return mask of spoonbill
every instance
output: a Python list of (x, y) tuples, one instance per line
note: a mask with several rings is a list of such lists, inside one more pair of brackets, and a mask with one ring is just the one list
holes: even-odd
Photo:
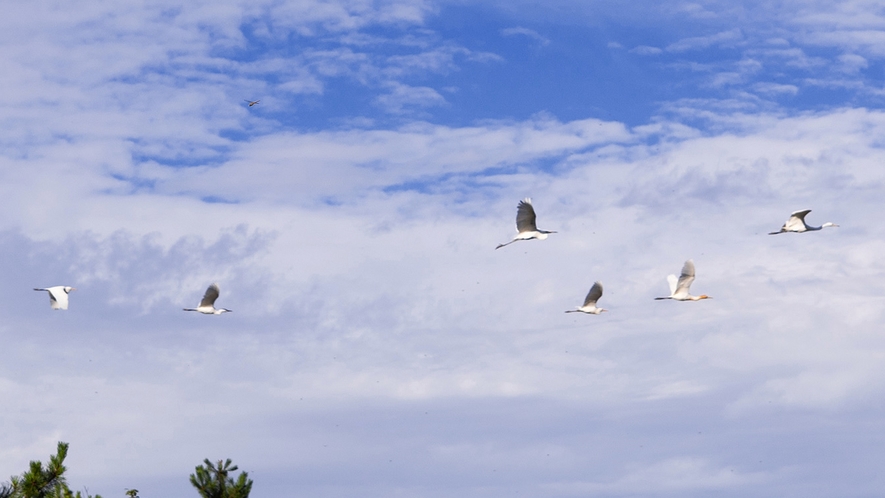
[(248, 99), (244, 99), (245, 101), (249, 103), (249, 107), (259, 104), (260, 100), (252, 101)]
[(518, 234), (510, 242), (499, 244), (496, 249), (503, 247), (520, 240), (525, 240), (536, 239), (543, 240), (547, 238), (549, 234), (558, 232), (550, 231), (538, 230), (536, 224), (536, 215), (529, 197), (518, 203), (516, 222)]
[(214, 306), (215, 301), (219, 296), (219, 288), (217, 284), (213, 282), (207, 289), (198, 307), (193, 309), (185, 308), (182, 310), (187, 311), (196, 311), (203, 314), (211, 314), (218, 315), (227, 312), (232, 312), (232, 310), (221, 308), (216, 309)]
[(671, 299), (681, 301), (696, 301), (704, 299), (709, 299), (712, 297), (705, 295), (695, 296), (689, 295), (689, 289), (692, 283), (695, 279), (695, 267), (693, 261), (690, 259), (685, 262), (681, 274), (678, 278), (671, 274), (667, 278), (670, 287), (671, 295), (666, 297), (656, 297), (655, 300)]
[(68, 294), (77, 289), (69, 286), (55, 286), (47, 288), (34, 288), (35, 291), (47, 291), (49, 295), (51, 308), (54, 310), (67, 310), (69, 301), (68, 298)]
[(800, 233), (810, 231), (817, 231), (827, 227), (839, 227), (839, 225), (829, 222), (817, 227), (809, 226), (805, 221), (806, 215), (812, 211), (809, 209), (792, 212), (788, 220), (784, 224), (779, 231), (769, 233), (769, 235), (774, 235), (787, 232), (795, 232)]
[(599, 314), (608, 310), (597, 307), (596, 304), (603, 292), (603, 285), (598, 281), (593, 284), (584, 301), (583, 305), (574, 310), (568, 310), (564, 312), (567, 313), (582, 312), (589, 314)]

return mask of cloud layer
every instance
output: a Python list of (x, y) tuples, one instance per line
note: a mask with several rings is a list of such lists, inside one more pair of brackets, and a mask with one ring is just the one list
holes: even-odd
[[(58, 440), (71, 441), (70, 482), (107, 496), (134, 487), (147, 497), (191, 494), (186, 475), (204, 458), (231, 458), (256, 480), (253, 496), (483, 496), (513, 494), (536, 496), (808, 496), (832, 489), (845, 496), (865, 496), (882, 487), (874, 464), (882, 452), (868, 434), (881, 423), (882, 306), (885, 238), (879, 223), (885, 114), (851, 100), (873, 92), (880, 54), (857, 38), (881, 27), (858, 13), (876, 10), (869, 4), (801, 3), (800, 15), (771, 25), (725, 26), (728, 9), (717, 3), (663, 6), (709, 29), (689, 36), (662, 26), (654, 40), (633, 40), (629, 29), (600, 41), (598, 54), (648, 61), (648, 73), (695, 71), (692, 91), (676, 90), (639, 124), (580, 109), (573, 120), (550, 113), (539, 95), (534, 114), (456, 118), (473, 87), (450, 85), (460, 72), (506, 71), (530, 50), (556, 52), (580, 18), (569, 1), (550, 6), (546, 21), (533, 23), (491, 2), (481, 7), (495, 13), (481, 39), (457, 36), (441, 25), (462, 6), (419, 2), (149, 4), (121, 11), (86, 2), (70, 6), (36, 5), (39, 15), (17, 11), (4, 22), (3, 56), (0, 156), (0, 254), (6, 263), (0, 294), (0, 338), (7, 360), (0, 363), (0, 469), (11, 475), (49, 454)], [(493, 249), (513, 236), (516, 202), (532, 196), (541, 228), (558, 231), (547, 239)], [(666, 278), (691, 257), (698, 268), (692, 291), (714, 297), (700, 303), (654, 302), (667, 292)], [(862, 88), (845, 100), (791, 106), (781, 100), (841, 81)], [(808, 223), (836, 222), (842, 226), (815, 233), (771, 236), (794, 210), (812, 208)], [(186, 313), (212, 281), (221, 285), (219, 303), (235, 313), (209, 317)], [(601, 316), (568, 316), (596, 279), (605, 284)], [(31, 287), (74, 284), (69, 312), (50, 312), (46, 296)], [(771, 79), (773, 61), (795, 73)], [(808, 47), (831, 47), (828, 60)], [(290, 118), (309, 109), (321, 118)], [(244, 96), (262, 101), (248, 109)]]

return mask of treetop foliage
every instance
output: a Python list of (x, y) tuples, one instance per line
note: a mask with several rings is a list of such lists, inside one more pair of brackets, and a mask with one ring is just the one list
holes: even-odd
[[(46, 467), (39, 461), (31, 461), (28, 470), (19, 476), (12, 476), (9, 483), (0, 483), (0, 498), (103, 498), (99, 495), (89, 495), (88, 491), (74, 492), (69, 488), (64, 475), (67, 469), (64, 464), (69, 445), (65, 442), (58, 442), (57, 453), (51, 456)], [(239, 469), (230, 459), (213, 464), (209, 459), (204, 459), (204, 465), (195, 467), (195, 473), (190, 475), (190, 481), (203, 498), (248, 498), (254, 482), (248, 476), (247, 472), (242, 472), (234, 479), (231, 474)], [(138, 489), (126, 489), (125, 494), (130, 498), (138, 498)]]
[(44, 466), (41, 461), (30, 461), (29, 469), (20, 476), (11, 477), (10, 483), (0, 485), (0, 498), (101, 498), (100, 495), (92, 496), (87, 493), (83, 495), (78, 490), (75, 494), (68, 486), (64, 474), (67, 470), (63, 463), (67, 455), (69, 444), (64, 442), (58, 442), (56, 454), (51, 456), (48, 465)]
[(219, 460), (215, 465), (208, 459), (204, 459), (204, 465), (195, 467), (195, 473), (190, 475), (190, 482), (198, 491), (203, 498), (247, 498), (254, 482), (248, 478), (247, 472), (241, 472), (235, 481), (229, 474), (239, 469), (236, 465), (232, 465), (231, 458), (224, 461)]

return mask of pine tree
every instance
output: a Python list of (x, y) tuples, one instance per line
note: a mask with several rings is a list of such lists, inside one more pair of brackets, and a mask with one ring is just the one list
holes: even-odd
[(0, 486), (0, 498), (100, 498), (99, 494), (93, 497), (87, 492), (85, 496), (79, 492), (73, 493), (67, 485), (64, 474), (67, 470), (63, 463), (67, 455), (69, 444), (59, 441), (56, 454), (51, 456), (48, 464), (45, 469), (41, 461), (31, 461), (28, 470), (20, 476), (13, 476), (10, 483)]
[(206, 458), (204, 464), (195, 468), (195, 473), (190, 475), (190, 482), (198, 491), (203, 498), (248, 498), (253, 482), (248, 477), (247, 472), (241, 472), (235, 481), (228, 474), (239, 469), (236, 465), (232, 465), (231, 458), (224, 461), (219, 460), (216, 466)]

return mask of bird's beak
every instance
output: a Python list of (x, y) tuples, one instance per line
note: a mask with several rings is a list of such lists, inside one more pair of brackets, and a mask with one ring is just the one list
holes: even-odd
[(72, 286), (71, 291), (73, 291), (77, 290), (77, 289), (73, 287)]

